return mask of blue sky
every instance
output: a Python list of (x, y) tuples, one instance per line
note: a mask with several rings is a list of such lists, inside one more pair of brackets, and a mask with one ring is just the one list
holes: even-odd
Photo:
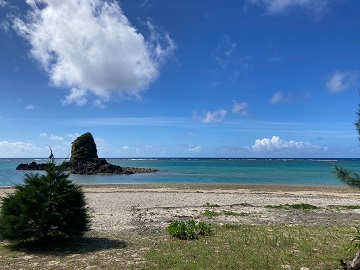
[(336, 157), (360, 157), (358, 138), (354, 125), (359, 98), (360, 82), (360, 1), (354, 0), (196, 0), (126, 0), (121, 1), (107, 0), (57, 1), (51, 0), (0, 0), (0, 157), (48, 157), (50, 145), (56, 157), (67, 157), (71, 151), (71, 142), (78, 136), (88, 131), (94, 135), (100, 157)]

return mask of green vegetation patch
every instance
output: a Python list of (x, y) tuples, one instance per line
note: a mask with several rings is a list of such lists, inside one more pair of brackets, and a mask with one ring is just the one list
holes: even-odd
[(191, 240), (198, 239), (200, 235), (204, 236), (206, 235), (210, 235), (212, 231), (210, 225), (206, 223), (202, 222), (197, 223), (193, 220), (185, 221), (180, 221), (176, 220), (178, 221), (174, 221), (167, 227), (166, 231), (172, 236), (179, 239), (184, 240)]
[(280, 209), (292, 210), (293, 209), (307, 211), (318, 209), (320, 208), (314, 205), (308, 204), (294, 204), (288, 205), (290, 204), (285, 204), (283, 205), (268, 205), (264, 206), (267, 208)]
[(215, 211), (209, 210), (204, 210), (206, 211), (202, 212), (202, 214), (210, 218), (219, 216), (222, 214), (220, 213)]
[(247, 216), (250, 214), (248, 213), (241, 212), (241, 213), (230, 211), (225, 211), (222, 213), (226, 216)]
[(314, 270), (334, 269), (340, 267), (338, 258), (351, 258), (356, 250), (356, 247), (350, 245), (349, 241), (355, 233), (354, 228), (338, 226), (331, 227), (319, 226), (305, 227), (307, 226), (267, 225), (231, 225), (216, 228), (214, 234), (205, 238), (201, 238), (197, 241), (179, 241), (175, 239), (159, 243), (145, 254), (146, 261), (143, 269), (243, 269), (298, 269), (305, 267)]

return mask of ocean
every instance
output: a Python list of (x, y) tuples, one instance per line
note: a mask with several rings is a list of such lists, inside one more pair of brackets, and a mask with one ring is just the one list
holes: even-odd
[[(138, 167), (159, 169), (158, 173), (145, 174), (123, 175), (71, 175), (70, 179), (79, 184), (158, 184), (162, 183), (185, 184), (258, 184), (277, 185), (320, 186), (346, 186), (333, 175), (330, 163), (334, 163), (338, 165), (343, 166), (356, 172), (360, 172), (360, 159), (241, 159), (203, 158), (197, 159), (175, 158), (156, 158), (152, 159), (148, 158), (140, 159), (110, 158), (106, 160), (110, 163), (126, 167)], [(29, 163), (33, 161), (40, 163), (46, 161), (39, 159), (6, 159), (0, 159), (0, 187), (11, 186), (23, 183), (24, 173), (27, 171), (19, 171), (15, 170), (16, 166), (21, 163)], [(62, 163), (63, 159), (59, 159), (55, 162)]]

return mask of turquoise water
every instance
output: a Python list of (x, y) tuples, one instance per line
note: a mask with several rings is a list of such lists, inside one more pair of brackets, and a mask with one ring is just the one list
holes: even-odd
[[(141, 167), (159, 169), (159, 172), (151, 174), (121, 175), (113, 175), (103, 176), (95, 175), (91, 176), (83, 175), (71, 175), (70, 178), (75, 182), (79, 184), (120, 184), (169, 183), (224, 184), (255, 184), (288, 185), (329, 186), (345, 186), (332, 173), (332, 168), (328, 162), (332, 162), (352, 170), (356, 172), (360, 172), (360, 159), (259, 159), (169, 159), (107, 159), (110, 163), (122, 166), (131, 167)], [(12, 186), (22, 183), (25, 171), (15, 171), (16, 166), (20, 163), (30, 163), (35, 159), (0, 159), (0, 186)], [(44, 160), (34, 160), (39, 163)], [(59, 163), (64, 160), (58, 160)]]

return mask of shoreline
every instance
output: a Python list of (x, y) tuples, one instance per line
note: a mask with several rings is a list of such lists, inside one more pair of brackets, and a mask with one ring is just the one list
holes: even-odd
[[(195, 184), (183, 183), (185, 184), (177, 183), (163, 183), (145, 184), (141, 183), (137, 184), (124, 184), (121, 183), (117, 184), (77, 184), (85, 190), (94, 192), (94, 190), (108, 190), (129, 191), (133, 190), (138, 191), (145, 191), (150, 190), (154, 191), (158, 190), (163, 192), (167, 190), (189, 191), (198, 190), (229, 190), (234, 191), (247, 189), (245, 190), (257, 191), (255, 190), (274, 191), (280, 192), (283, 191), (319, 191), (326, 192), (337, 191), (345, 193), (353, 193), (358, 191), (360, 194), (360, 189), (358, 189), (346, 186), (323, 186), (301, 185), (261, 184), (225, 184), (221, 183), (217, 184), (210, 184), (206, 183), (202, 184), (194, 183)], [(0, 186), (0, 191), (5, 190), (14, 189), (16, 186)]]

